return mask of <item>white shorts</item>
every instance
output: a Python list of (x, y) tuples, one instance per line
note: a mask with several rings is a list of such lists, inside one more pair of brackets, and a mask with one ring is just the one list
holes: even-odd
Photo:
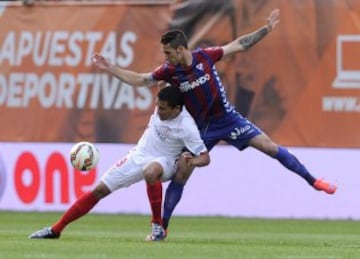
[(133, 153), (129, 153), (128, 155), (120, 160), (104, 173), (101, 180), (109, 189), (112, 192), (121, 188), (129, 186), (144, 179), (143, 171), (145, 167), (149, 164), (153, 162), (157, 162), (161, 165), (163, 169), (163, 173), (161, 179), (162, 182), (168, 181), (172, 178), (175, 173), (176, 169), (176, 159), (164, 157), (140, 156)]

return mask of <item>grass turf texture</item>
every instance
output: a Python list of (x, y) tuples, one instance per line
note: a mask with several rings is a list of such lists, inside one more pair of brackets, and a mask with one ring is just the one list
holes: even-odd
[(90, 214), (71, 224), (66, 228), (59, 240), (38, 240), (28, 239), (28, 235), (35, 231), (56, 221), (62, 215), (58, 213), (36, 213), (0, 212), (0, 258), (84, 258), (88, 259), (117, 258), (217, 258), (290, 258), (360, 258), (360, 222), (356, 221), (287, 220), (210, 217), (174, 217), (171, 223), (169, 236), (165, 242), (147, 242), (143, 241), (150, 228), (148, 216), (130, 215), (106, 215)]

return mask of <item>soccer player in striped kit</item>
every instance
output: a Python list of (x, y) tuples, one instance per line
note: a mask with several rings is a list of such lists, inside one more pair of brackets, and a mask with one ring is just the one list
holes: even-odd
[[(284, 166), (304, 179), (314, 189), (331, 194), (335, 193), (337, 187), (313, 176), (297, 158), (284, 147), (276, 143), (267, 135), (256, 126), (237, 112), (227, 99), (225, 90), (215, 67), (215, 63), (231, 55), (248, 49), (261, 40), (273, 30), (279, 21), (279, 10), (275, 9), (270, 14), (265, 25), (254, 32), (241, 36), (235, 40), (223, 46), (214, 47), (192, 51), (188, 47), (186, 37), (182, 31), (174, 30), (164, 33), (161, 38), (161, 47), (166, 61), (151, 73), (141, 74), (133, 71), (121, 69), (120, 67), (109, 64), (102, 55), (94, 54), (94, 63), (121, 80), (134, 86), (149, 85), (158, 82), (166, 82), (179, 87), (184, 95), (186, 107), (195, 120), (205, 144), (209, 151), (220, 141), (224, 141), (232, 145), (240, 151), (251, 146), (277, 160)], [(186, 168), (179, 167), (173, 179), (166, 190), (163, 215), (162, 219), (153, 216), (158, 223), (162, 223), (166, 233), (172, 212), (181, 198), (184, 186), (193, 170)], [(149, 192), (150, 203), (153, 197)]]

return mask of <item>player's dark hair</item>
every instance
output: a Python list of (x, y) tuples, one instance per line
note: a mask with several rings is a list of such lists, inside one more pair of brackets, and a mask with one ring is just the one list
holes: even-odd
[(157, 96), (160, 101), (166, 101), (170, 107), (175, 108), (173, 107), (180, 106), (180, 109), (181, 111), (184, 104), (184, 99), (183, 95), (181, 91), (178, 87), (173, 86), (169, 86), (163, 88), (159, 91)]
[(187, 49), (188, 47), (187, 38), (183, 31), (179, 30), (172, 30), (165, 33), (161, 36), (161, 44), (165, 44), (163, 45), (169, 44), (171, 48), (172, 48), (176, 49), (177, 47), (182, 46), (186, 48)]

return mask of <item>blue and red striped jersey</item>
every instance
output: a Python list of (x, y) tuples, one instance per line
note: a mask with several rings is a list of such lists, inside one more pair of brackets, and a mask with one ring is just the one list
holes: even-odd
[(166, 61), (152, 72), (153, 78), (158, 81), (162, 80), (180, 88), (184, 95), (185, 101), (185, 106), (193, 117), (200, 130), (205, 125), (211, 122), (215, 122), (224, 117), (226, 114), (235, 113), (234, 107), (228, 102), (225, 90), (221, 82), (220, 77), (215, 67), (215, 63), (221, 59), (223, 55), (223, 49), (220, 47), (212, 47), (210, 48), (200, 49), (192, 51), (193, 60), (191, 66), (185, 67), (181, 65), (174, 65)]

